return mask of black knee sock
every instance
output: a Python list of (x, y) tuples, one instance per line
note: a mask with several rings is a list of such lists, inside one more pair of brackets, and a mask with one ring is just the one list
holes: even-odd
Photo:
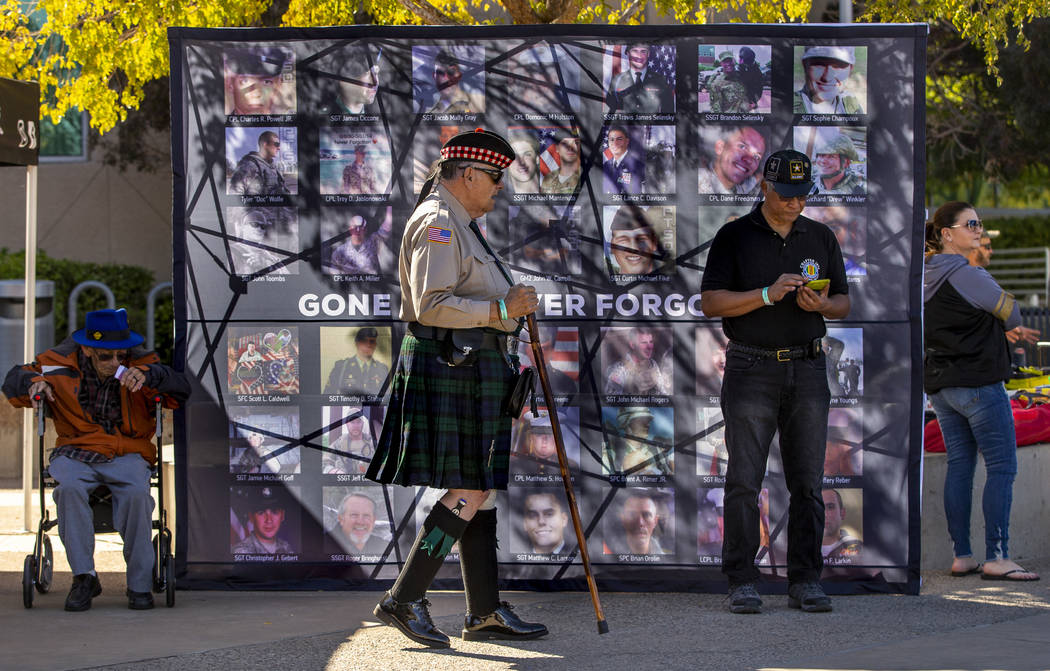
[(402, 603), (419, 600), (423, 597), (444, 561), (445, 557), (452, 546), (463, 534), (468, 522), (455, 515), (439, 501), (433, 507), (423, 524), (410, 551), (405, 564), (390, 593), (395, 600)]
[(490, 614), (499, 606), (497, 540), (497, 509), (478, 510), (460, 538), (460, 561), (468, 613), (472, 615), (483, 616)]

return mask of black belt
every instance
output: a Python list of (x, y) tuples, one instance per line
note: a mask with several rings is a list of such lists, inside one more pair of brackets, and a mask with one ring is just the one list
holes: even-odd
[(444, 341), (451, 331), (480, 331), (482, 335), (481, 344), (477, 346), (481, 349), (490, 349), (505, 352), (507, 344), (507, 334), (486, 328), (466, 329), (452, 329), (423, 325), (417, 322), (409, 322), (408, 327), (409, 332), (417, 338)]
[(782, 348), (768, 348), (756, 347), (739, 343), (731, 340), (727, 349), (764, 358), (774, 358), (780, 362), (798, 359), (808, 359), (817, 358), (822, 352), (822, 338), (817, 338), (806, 345), (799, 345)]

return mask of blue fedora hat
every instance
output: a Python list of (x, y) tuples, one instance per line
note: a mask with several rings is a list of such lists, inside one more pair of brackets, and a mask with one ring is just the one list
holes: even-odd
[(103, 349), (123, 349), (140, 345), (144, 340), (143, 336), (130, 330), (125, 309), (105, 309), (88, 312), (85, 319), (85, 328), (74, 332), (72, 336), (75, 342), (85, 346)]

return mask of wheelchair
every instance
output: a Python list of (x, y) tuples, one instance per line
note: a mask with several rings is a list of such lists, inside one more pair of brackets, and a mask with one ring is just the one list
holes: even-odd
[[(54, 488), (57, 484), (44, 467), (44, 438), (47, 413), (47, 404), (39, 394), (35, 398), (38, 403), (37, 417), (38, 447), (38, 464), (41, 477), (39, 496), (41, 514), (34, 545), (33, 553), (25, 557), (22, 578), (23, 605), (26, 609), (33, 608), (34, 592), (46, 594), (52, 586), (54, 568), (52, 545), (47, 532), (58, 525), (58, 520), (51, 518), (45, 504), (45, 490)], [(175, 594), (174, 557), (172, 553), (172, 535), (167, 525), (167, 518), (164, 503), (164, 482), (162, 452), (162, 397), (158, 395), (153, 398), (155, 406), (156, 427), (157, 466), (152, 469), (149, 485), (157, 490), (157, 518), (152, 521), (152, 528), (158, 532), (153, 538), (154, 561), (153, 572), (153, 592), (165, 594), (165, 606), (174, 607)], [(95, 533), (110, 533), (116, 531), (112, 521), (113, 505), (111, 491), (104, 485), (100, 485), (88, 496), (93, 516)]]

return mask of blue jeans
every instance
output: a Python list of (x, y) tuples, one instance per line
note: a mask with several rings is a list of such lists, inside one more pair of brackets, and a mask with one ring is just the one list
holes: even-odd
[(729, 347), (722, 388), (721, 403), (726, 424), (725, 437), (728, 454), (724, 506), (723, 572), (731, 585), (755, 581), (760, 576), (755, 561), (761, 538), (758, 503), (771, 442), (778, 429), (786, 485), (790, 496), (788, 530), (788, 578), (791, 583), (818, 580), (822, 568), (821, 541), (824, 529), (824, 507), (822, 485), (830, 397), (824, 354), (812, 359), (799, 359), (781, 362), (735, 351)]
[(944, 503), (948, 529), (954, 544), (955, 557), (971, 557), (970, 528), (973, 483), (978, 451), (983, 456), (986, 470), (986, 481), (982, 497), (985, 526), (986, 560), (1008, 557), (1008, 531), (1013, 482), (1017, 471), (1016, 440), (1012, 410), (1003, 383), (998, 383), (984, 386), (945, 388), (929, 396), (944, 438), (947, 454), (947, 469), (944, 490)]

